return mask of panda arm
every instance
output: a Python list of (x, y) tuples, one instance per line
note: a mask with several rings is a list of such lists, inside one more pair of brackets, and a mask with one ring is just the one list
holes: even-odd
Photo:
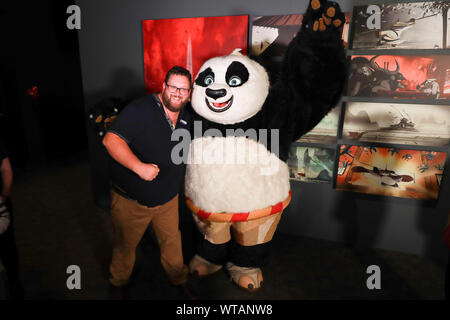
[(324, 31), (315, 31), (304, 26), (289, 45), (283, 60), (280, 78), (272, 87), (262, 109), (262, 119), (265, 126), (269, 128), (278, 128), (285, 131), (282, 135), (285, 139), (290, 139), (286, 143), (294, 141), (317, 125), (320, 121), (337, 103), (342, 93), (347, 77), (347, 70), (346, 59), (339, 29), (328, 29)]

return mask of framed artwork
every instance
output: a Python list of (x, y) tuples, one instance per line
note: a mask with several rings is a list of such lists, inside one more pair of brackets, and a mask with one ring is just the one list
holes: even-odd
[(350, 70), (347, 95), (353, 97), (374, 97), (408, 99), (450, 100), (450, 56), (446, 55), (427, 55), (423, 56), (405, 55), (400, 56), (382, 55), (355, 55), (351, 57)]
[(446, 160), (446, 152), (423, 151), (403, 149), (370, 147), (364, 146), (340, 145), (339, 160), (336, 178), (336, 189), (340, 190), (351, 191), (368, 194), (427, 200), (438, 200), (439, 191)]
[(230, 54), (235, 48), (241, 48), (243, 54), (247, 54), (248, 30), (248, 15), (236, 16), (210, 17), (152, 20), (143, 20), (143, 43), (146, 93), (160, 92), (165, 75), (172, 66), (177, 65), (184, 67), (190, 71), (194, 79), (202, 64), (212, 57)]
[(342, 135), (343, 138), (348, 140), (365, 141), (381, 143), (444, 147), (449, 145), (450, 137), (450, 107), (443, 105), (433, 105), (411, 104), (355, 102), (354, 102), (348, 102), (346, 106)]
[(449, 47), (448, 34), (449, 24), (447, 23), (448, 17), (448, 11), (450, 7), (450, 2), (446, 1), (432, 1), (428, 2), (391, 3), (379, 4), (372, 4), (354, 7), (353, 25), (352, 32), (352, 49), (440, 49)]
[(339, 122), (340, 115), (342, 106), (338, 105), (329, 112), (312, 130), (308, 132), (299, 139), (298, 142), (307, 143), (314, 143), (329, 144), (336, 143), (337, 139), (337, 133)]
[[(262, 63), (268, 72), (272, 83), (277, 80), (281, 62), (288, 45), (298, 32), (302, 24), (303, 14), (292, 14), (289, 15), (255, 16), (252, 21), (252, 32), (251, 55), (260, 57)], [(345, 13), (346, 17), (346, 22), (343, 28), (343, 32), (342, 37), (347, 46), (350, 17), (350, 13)]]
[(331, 183), (334, 169), (335, 150), (330, 148), (326, 148), (302, 146), (294, 143), (291, 146), (287, 163), (288, 165), (290, 175), (290, 179), (298, 181), (316, 183)]

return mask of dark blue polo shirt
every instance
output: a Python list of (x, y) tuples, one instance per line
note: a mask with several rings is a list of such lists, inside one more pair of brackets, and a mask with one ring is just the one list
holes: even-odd
[[(175, 165), (171, 158), (172, 148), (180, 142), (171, 140), (172, 130), (161, 103), (156, 95), (148, 95), (129, 104), (123, 109), (108, 131), (117, 134), (125, 140), (134, 154), (143, 162), (156, 164), (159, 168), (159, 173), (153, 181), (145, 181), (136, 174), (111, 158), (110, 173), (113, 186), (124, 191), (128, 197), (135, 200), (144, 205), (151, 207), (163, 204), (169, 201), (179, 192), (185, 173), (185, 163)], [(187, 110), (183, 109), (180, 113), (175, 129), (189, 129), (191, 119)]]

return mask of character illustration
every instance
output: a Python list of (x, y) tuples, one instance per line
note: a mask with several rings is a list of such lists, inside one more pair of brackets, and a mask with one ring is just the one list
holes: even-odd
[(311, 129), (335, 106), (341, 95), (347, 77), (345, 57), (340, 28), (344, 25), (345, 17), (336, 3), (322, 0), (312, 0), (305, 15), (301, 29), (289, 45), (284, 58), (279, 80), (270, 87), (268, 74), (260, 64), (235, 50), (231, 55), (213, 58), (205, 62), (199, 71), (193, 84), (192, 105), (194, 112), (194, 136), (190, 148), (190, 161), (187, 166), (185, 188), (186, 202), (192, 212), (198, 228), (203, 237), (199, 244), (197, 253), (190, 262), (190, 272), (200, 277), (209, 275), (219, 270), (225, 265), (232, 281), (244, 290), (255, 291), (261, 288), (263, 277), (261, 268), (268, 258), (269, 245), (275, 232), (283, 210), (288, 204), (291, 197), (287, 162), (290, 144)]
[(378, 35), (380, 39), (379, 40), (378, 45), (389, 44), (394, 47), (406, 41), (406, 40), (401, 38), (404, 31), (409, 29), (413, 27), (415, 23), (415, 19), (411, 18), (408, 22), (403, 22), (399, 21), (392, 25), (390, 29), (381, 30)]
[(423, 82), (419, 85), (416, 86), (416, 89), (420, 92), (424, 93), (425, 94), (429, 97), (433, 99), (439, 99), (440, 93), (440, 88), (439, 84), (436, 79), (432, 78), (434, 79), (428, 79)]
[(390, 70), (388, 62), (384, 63), (383, 67), (379, 66), (375, 59), (379, 56), (375, 56), (370, 59), (370, 65), (374, 71), (371, 80), (373, 84), (372, 91), (375, 95), (379, 92), (391, 92), (395, 91), (399, 88), (404, 88), (402, 81), (407, 80), (400, 71), (400, 66), (397, 60), (395, 60), (396, 66), (395, 70)]
[(403, 81), (407, 80), (400, 71), (400, 66), (397, 60), (394, 61), (396, 65), (394, 70), (391, 70), (387, 61), (381, 66), (375, 61), (380, 55), (376, 55), (369, 60), (364, 57), (357, 57), (352, 60), (351, 71), (349, 79), (349, 96), (377, 96), (385, 94), (391, 94), (401, 88), (405, 88)]
[(403, 154), (402, 159), (403, 159), (407, 161), (411, 160), (412, 159), (412, 155), (408, 153), (404, 155)]

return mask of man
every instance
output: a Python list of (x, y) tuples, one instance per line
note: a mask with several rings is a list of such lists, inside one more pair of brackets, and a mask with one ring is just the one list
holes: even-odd
[(16, 245), (13, 226), (12, 205), (10, 197), (11, 188), (13, 180), (13, 173), (8, 154), (4, 145), (0, 142), (0, 176), (1, 174), (0, 184), (0, 258), (5, 268), (7, 277), (8, 288), (7, 297), (13, 300), (23, 300), (24, 296), (19, 277), (19, 264), (18, 253)]
[(128, 283), (135, 261), (135, 250), (149, 224), (152, 223), (160, 248), (161, 263), (171, 283), (179, 288), (186, 298), (196, 298), (187, 284), (189, 270), (183, 261), (178, 212), (178, 192), (181, 186), (185, 171), (185, 164), (175, 165), (171, 159), (171, 151), (177, 142), (170, 140), (173, 130), (181, 128), (187, 129), (190, 121), (189, 115), (184, 108), (189, 99), (191, 90), (191, 75), (186, 69), (176, 66), (167, 72), (161, 93), (146, 96), (126, 106), (109, 129), (103, 140), (104, 145), (112, 158), (111, 169), (112, 190), (111, 195), (111, 214), (114, 231), (112, 262), (110, 266), (110, 283), (116, 287), (122, 287)]

